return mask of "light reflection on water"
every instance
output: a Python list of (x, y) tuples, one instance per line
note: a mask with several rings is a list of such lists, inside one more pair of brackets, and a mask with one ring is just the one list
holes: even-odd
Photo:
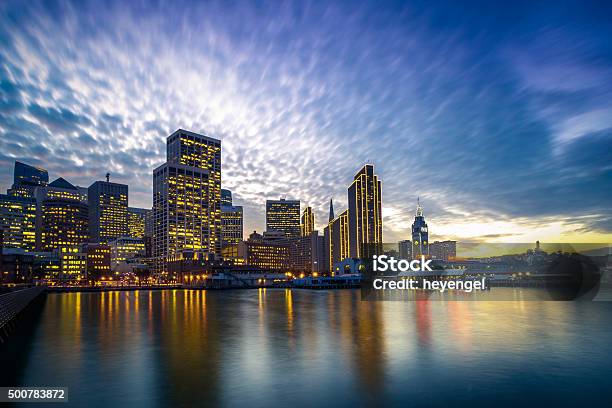
[(361, 302), (359, 290), (320, 291), (261, 289), (213, 292), (182, 290), (56, 294), (48, 295), (41, 320), (29, 345), (28, 357), (13, 385), (69, 386), (71, 402), (82, 406), (196, 406), (200, 405), (247, 406), (325, 405), (346, 406), (376, 404), (448, 405), (462, 402), (474, 405), (506, 404), (529, 403), (572, 405), (611, 397), (612, 373), (612, 304), (605, 302), (446, 302), (421, 300), (409, 302)]

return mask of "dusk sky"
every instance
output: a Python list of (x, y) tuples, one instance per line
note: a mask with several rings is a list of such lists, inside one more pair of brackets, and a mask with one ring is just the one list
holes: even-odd
[(348, 185), (363, 163), (372, 162), (383, 184), (384, 239), (389, 242), (407, 238), (419, 195), (430, 227), (430, 239), (489, 240), (500, 242), (612, 242), (612, 2), (412, 2), (402, 3), (221, 1), (217, 2), (70, 2), (2, 1), (0, 11), (0, 189), (10, 188), (15, 159), (48, 169), (51, 180), (61, 176), (76, 185), (87, 186), (110, 171), (112, 181), (129, 184), (131, 206), (151, 207), (152, 170), (165, 160), (165, 138), (179, 127), (222, 139), (222, 183), (234, 192), (234, 202), (245, 207), (245, 235), (265, 227), (265, 199), (292, 198), (314, 207), (318, 228), (326, 221), (329, 199), (333, 198), (337, 214), (346, 207)]

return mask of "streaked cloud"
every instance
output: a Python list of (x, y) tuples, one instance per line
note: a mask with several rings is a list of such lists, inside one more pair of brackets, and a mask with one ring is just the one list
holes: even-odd
[(48, 168), (53, 176), (61, 176), (85, 186), (111, 172), (113, 179), (130, 185), (130, 205), (150, 206), (152, 169), (165, 160), (165, 137), (179, 127), (212, 135), (223, 140), (223, 182), (246, 211), (246, 232), (264, 227), (264, 199), (286, 196), (314, 206), (319, 227), (326, 218), (329, 198), (333, 197), (338, 211), (346, 204), (346, 189), (358, 167), (370, 160), (383, 181), (385, 237), (390, 240), (407, 237), (417, 196), (423, 199), (433, 236), (474, 239), (481, 235), (511, 241), (534, 238), (610, 240), (612, 232), (612, 137), (611, 28), (602, 16), (610, 11), (583, 2), (563, 5), (519, 3), (511, 10), (498, 10), (482, 4), (473, 7), (415, 2), (409, 4), (288, 2), (253, 3), (123, 2), (4, 2), (0, 7), (0, 185), (10, 186), (13, 160), (21, 160)]

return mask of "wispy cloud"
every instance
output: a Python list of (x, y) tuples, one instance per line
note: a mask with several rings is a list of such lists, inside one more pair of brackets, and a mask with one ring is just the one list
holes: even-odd
[(150, 206), (152, 169), (165, 159), (165, 136), (180, 127), (210, 134), (223, 140), (223, 183), (246, 208), (246, 231), (263, 228), (265, 198), (284, 196), (298, 198), (314, 207), (320, 226), (325, 219), (330, 196), (340, 209), (346, 202), (346, 188), (355, 172), (367, 160), (374, 162), (383, 182), (385, 235), (390, 240), (407, 236), (417, 195), (423, 198), (434, 236), (469, 237), (512, 232), (508, 239), (532, 238), (524, 229), (550, 236), (556, 227), (560, 237), (574, 237), (588, 229), (609, 238), (612, 230), (612, 156), (612, 123), (608, 120), (612, 102), (610, 26), (599, 22), (602, 11), (583, 4), (563, 8), (517, 5), (516, 16), (481, 7), (457, 9), (453, 2), (437, 6), (336, 3), (145, 3), (4, 2), (0, 7), (0, 183), (9, 187), (13, 160), (22, 160), (48, 168), (53, 175), (66, 177), (76, 184), (87, 185), (110, 171), (114, 180), (130, 184), (130, 205)]

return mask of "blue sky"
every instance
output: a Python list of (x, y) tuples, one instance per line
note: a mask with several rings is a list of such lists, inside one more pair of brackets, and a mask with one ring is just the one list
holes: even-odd
[(328, 200), (333, 197), (337, 212), (346, 207), (346, 189), (357, 169), (370, 160), (383, 182), (384, 240), (406, 239), (418, 195), (422, 200), (433, 238), (482, 239), (510, 242), (541, 240), (611, 242), (612, 229), (612, 12), (610, 4), (579, 2), (404, 2), (173, 2), (2, 2), (0, 6), (0, 188), (9, 188), (15, 159), (48, 168), (51, 179), (60, 176), (85, 187), (109, 171), (113, 180), (130, 184), (130, 206), (151, 206), (152, 169), (165, 160), (165, 137), (179, 127), (221, 138), (223, 145), (223, 185), (234, 191), (235, 201), (245, 207), (245, 233), (264, 227), (265, 198), (293, 197), (314, 207), (319, 228), (327, 217)]

